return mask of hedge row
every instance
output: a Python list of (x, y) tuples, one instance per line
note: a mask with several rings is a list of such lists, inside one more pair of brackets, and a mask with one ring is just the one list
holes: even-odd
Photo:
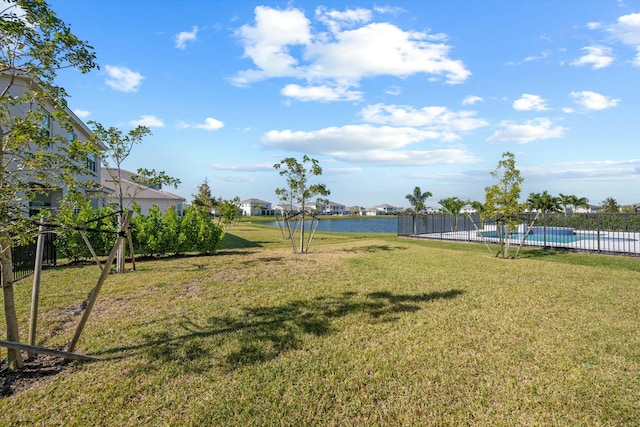
[[(189, 207), (183, 217), (179, 217), (174, 209), (169, 209), (163, 214), (155, 203), (147, 215), (142, 215), (138, 206), (130, 226), (132, 240), (136, 254), (155, 256), (185, 254), (183, 253), (213, 254), (224, 245), (224, 232), (220, 226), (216, 225), (206, 210), (193, 206)], [(82, 236), (80, 229), (85, 229), (84, 233), (98, 256), (104, 256), (108, 254), (116, 240), (117, 224), (117, 213), (110, 207), (105, 207), (95, 210), (86, 205), (66, 221), (69, 226), (57, 235), (55, 245), (60, 257), (76, 261), (91, 258), (91, 253)]]

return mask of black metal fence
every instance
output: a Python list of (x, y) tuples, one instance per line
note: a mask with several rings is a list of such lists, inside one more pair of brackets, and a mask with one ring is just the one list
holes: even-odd
[[(18, 280), (33, 274), (35, 266), (36, 246), (36, 242), (26, 245), (12, 247), (13, 280)], [(49, 233), (44, 234), (43, 266), (55, 266), (57, 261), (55, 246), (54, 245), (55, 235)]]
[(520, 216), (516, 230), (509, 231), (497, 226), (494, 219), (481, 219), (478, 214), (453, 215), (441, 214), (411, 215), (399, 215), (398, 220), (398, 235), (434, 239), (497, 243), (501, 237), (510, 239), (511, 243), (547, 248), (563, 249), (635, 256), (640, 256), (640, 213), (618, 214), (547, 214), (536, 217), (536, 213), (528, 213)]

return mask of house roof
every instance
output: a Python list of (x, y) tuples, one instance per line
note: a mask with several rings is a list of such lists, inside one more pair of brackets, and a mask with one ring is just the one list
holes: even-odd
[(263, 200), (252, 198), (249, 199), (247, 199), (240, 202), (242, 204), (260, 204), (262, 205), (269, 204), (271, 203)]
[[(124, 197), (130, 199), (132, 198), (158, 200), (167, 200), (179, 202), (185, 201), (185, 198), (168, 192), (152, 188), (133, 181), (138, 175), (132, 172), (121, 169), (121, 182)], [(117, 180), (112, 177), (110, 171), (116, 170), (111, 168), (102, 168), (101, 179), (101, 184), (105, 189), (110, 190), (117, 194), (118, 190)]]

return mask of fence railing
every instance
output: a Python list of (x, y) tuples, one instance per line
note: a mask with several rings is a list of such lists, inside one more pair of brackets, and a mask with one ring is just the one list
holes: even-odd
[(501, 237), (510, 239), (511, 243), (519, 244), (526, 235), (523, 245), (557, 249), (564, 249), (636, 256), (640, 256), (640, 213), (618, 214), (551, 214), (539, 215), (536, 221), (536, 213), (527, 213), (518, 218), (517, 230), (509, 231), (502, 228), (498, 228), (494, 219), (481, 219), (478, 214), (450, 215), (445, 214), (403, 215), (398, 216), (398, 235), (434, 239), (497, 243)]
[[(36, 242), (25, 245), (12, 247), (13, 281), (18, 280), (33, 274), (35, 266)], [(57, 260), (54, 242), (55, 236), (47, 232), (44, 236), (43, 261), (43, 266), (52, 266), (56, 265)]]

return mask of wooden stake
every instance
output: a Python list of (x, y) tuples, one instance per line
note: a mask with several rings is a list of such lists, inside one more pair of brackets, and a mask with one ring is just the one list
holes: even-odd
[(18, 343), (13, 342), (9, 341), (0, 340), (0, 346), (13, 349), (26, 351), (30, 354), (35, 353), (40, 353), (52, 355), (62, 357), (66, 359), (80, 360), (91, 361), (96, 359), (90, 356), (58, 350)]
[(110, 267), (120, 248), (125, 238), (125, 232), (132, 217), (133, 211), (128, 211), (127, 215), (122, 225), (119, 230), (118, 237), (103, 268), (102, 272), (98, 281), (93, 290), (82, 317), (74, 335), (68, 347), (68, 352), (73, 352), (74, 349), (91, 312), (97, 298), (99, 292), (103, 284), (110, 272)]
[(131, 232), (129, 228), (127, 228), (127, 234), (130, 252), (131, 254), (132, 265), (133, 271), (136, 271), (135, 260), (134, 247), (133, 245)]
[(91, 244), (83, 230), (79, 230), (79, 232), (84, 241), (91, 253), (99, 269), (102, 270), (102, 267), (100, 262)]
[[(29, 331), (28, 342), (31, 346), (35, 345), (38, 311), (40, 287), (44, 245), (44, 218), (41, 216), (37, 239), (33, 281)], [(28, 353), (29, 357), (33, 354)]]

